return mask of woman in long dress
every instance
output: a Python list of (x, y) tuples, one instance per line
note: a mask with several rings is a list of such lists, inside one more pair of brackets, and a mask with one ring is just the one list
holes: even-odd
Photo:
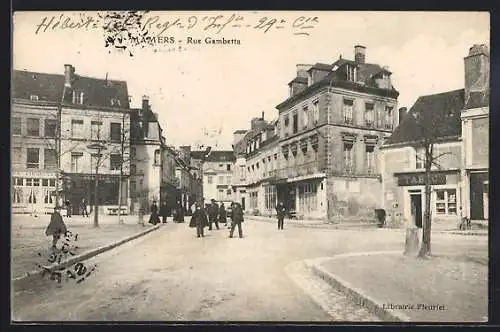
[(53, 239), (52, 244), (52, 249), (56, 249), (56, 245), (62, 234), (64, 234), (67, 232), (67, 228), (59, 211), (61, 207), (57, 206), (56, 206), (52, 215), (51, 216), (50, 222), (48, 226), (47, 227), (45, 234), (48, 236), (52, 235)]

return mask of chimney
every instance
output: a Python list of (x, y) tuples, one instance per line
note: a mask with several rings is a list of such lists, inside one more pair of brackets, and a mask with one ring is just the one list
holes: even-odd
[(149, 97), (145, 95), (142, 98), (142, 111), (145, 112), (149, 110)]
[(262, 116), (261, 117), (263, 121), (264, 119), (264, 111), (262, 111)]
[(366, 47), (365, 46), (357, 45), (354, 47), (355, 57), (355, 62), (359, 64), (364, 64), (365, 62)]
[(398, 114), (398, 118), (399, 120), (398, 124), (400, 124), (405, 116), (406, 116), (407, 112), (407, 108), (406, 107), (403, 107), (399, 108)]
[(64, 67), (65, 68), (64, 73), (64, 86), (68, 88), (71, 88), (74, 78), (75, 68), (70, 64), (65, 64)]
[(466, 109), (472, 94), (482, 94), (483, 98), (489, 91), (489, 48), (484, 44), (474, 44), (469, 50), (468, 56), (464, 58), (465, 86), (465, 101)]
[(296, 65), (297, 71), (297, 77), (302, 77), (306, 78), (308, 77), (308, 73), (306, 72), (313, 66), (309, 64), (298, 64)]

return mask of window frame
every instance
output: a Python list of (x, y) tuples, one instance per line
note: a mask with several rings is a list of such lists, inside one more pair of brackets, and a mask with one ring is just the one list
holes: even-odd
[[(26, 125), (27, 136), (32, 137), (40, 137), (40, 119), (38, 118), (27, 118), (27, 127)], [(36, 134), (34, 134), (34, 131), (30, 132), (30, 122), (33, 121), (37, 121)], [(32, 127), (31, 129), (33, 129)]]
[[(26, 151), (26, 168), (29, 169), (39, 169), (40, 165), (40, 149), (38, 148), (27, 148)], [(37, 162), (30, 162), (30, 151), (33, 152), (34, 152), (35, 149), (37, 153)], [(37, 167), (32, 167), (32, 166), (36, 166)], [(34, 155), (35, 154), (31, 155), (34, 156)]]
[[(19, 116), (18, 116), (10, 118), (12, 119), (11, 124), (12, 122), (12, 133), (10, 133), (14, 136), (22, 136), (22, 123), (23, 118)], [(19, 127), (15, 126), (17, 125), (16, 121), (18, 120)], [(18, 131), (14, 129), (19, 129)]]

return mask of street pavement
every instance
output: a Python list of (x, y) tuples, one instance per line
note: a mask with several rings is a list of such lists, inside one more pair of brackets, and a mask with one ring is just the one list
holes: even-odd
[[(129, 321), (133, 320), (162, 321), (263, 321), (288, 322), (292, 321), (377, 320), (372, 315), (335, 292), (330, 292), (327, 305), (316, 299), (323, 297), (319, 293), (327, 291), (324, 284), (314, 280), (297, 265), (301, 260), (334, 255), (338, 253), (389, 250), (404, 250), (404, 232), (379, 229), (359, 230), (309, 229), (285, 224), (285, 230), (279, 231), (276, 224), (255, 220), (248, 217), (243, 224), (244, 238), (228, 238), (228, 230), (222, 226), (220, 230), (206, 231), (206, 238), (196, 238), (195, 229), (188, 228), (188, 222), (180, 224), (169, 223), (152, 233), (88, 260), (86, 264), (97, 264), (97, 270), (82, 283), (43, 281), (29, 289), (13, 293), (13, 320), (32, 320)], [(487, 256), (487, 238), (483, 237), (436, 234), (433, 238), (433, 251), (442, 254), (459, 254), (473, 251)], [(307, 288), (317, 290), (309, 294)], [(304, 283), (315, 284), (309, 288)]]

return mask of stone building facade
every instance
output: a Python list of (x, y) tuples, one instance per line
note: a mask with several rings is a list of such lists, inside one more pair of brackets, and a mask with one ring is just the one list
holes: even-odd
[(300, 218), (328, 219), (335, 222), (346, 220), (360, 221), (374, 218), (374, 208), (380, 208), (381, 174), (378, 162), (378, 152), (384, 138), (389, 137), (398, 121), (397, 102), (398, 93), (391, 84), (391, 73), (387, 68), (365, 62), (365, 47), (355, 46), (355, 61), (340, 58), (332, 64), (298, 65), (296, 78), (289, 83), (290, 93), (289, 98), (277, 106), (279, 113), (278, 128), (280, 152), (278, 155), (280, 168), (277, 172), (278, 178), (276, 182), (278, 199), (283, 200), (288, 210), (294, 213)]

